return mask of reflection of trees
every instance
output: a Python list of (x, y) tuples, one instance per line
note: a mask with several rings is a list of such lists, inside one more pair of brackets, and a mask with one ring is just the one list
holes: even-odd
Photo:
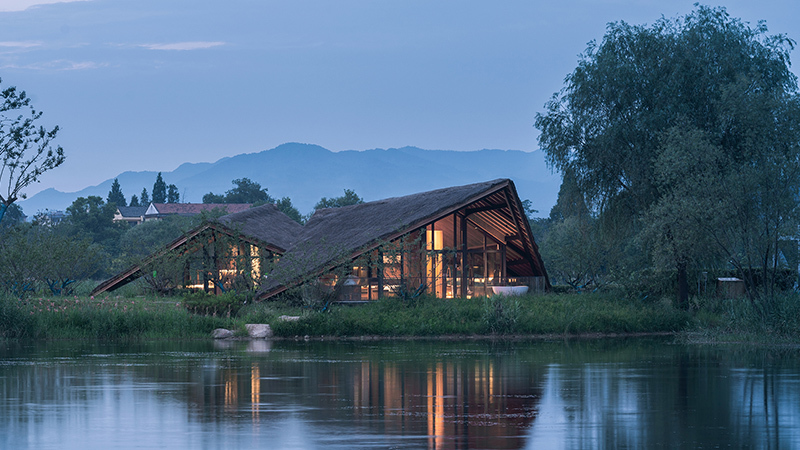
[[(698, 348), (665, 347), (668, 351), (648, 355), (620, 364), (605, 362), (572, 363), (548, 367), (538, 418), (529, 435), (529, 449), (555, 445), (560, 448), (786, 448), (800, 446), (800, 436), (796, 433), (800, 427), (800, 386), (786, 377), (796, 376), (798, 363), (797, 354), (785, 359), (764, 358), (757, 361), (726, 351)], [(793, 370), (788, 370), (781, 361), (791, 362)], [(793, 431), (781, 437), (780, 429)]]
[(0, 350), (0, 398), (5, 399), (0, 414), (0, 434), (64, 427), (99, 416), (91, 407), (142, 409), (164, 416), (177, 414), (184, 426), (213, 430), (232, 423), (235, 428), (281, 434), (280, 426), (290, 419), (325, 444), (327, 435), (382, 439), (431, 448), (619, 448), (682, 448), (709, 447), (800, 448), (800, 383), (796, 383), (800, 365), (797, 353), (741, 352), (647, 344), (641, 341), (612, 343), (595, 342), (499, 344), (475, 343), (276, 343), (262, 348), (234, 341), (230, 348), (216, 349), (212, 343), (149, 344), (99, 348), (81, 344), (50, 344), (39, 354), (19, 356), (8, 348)]

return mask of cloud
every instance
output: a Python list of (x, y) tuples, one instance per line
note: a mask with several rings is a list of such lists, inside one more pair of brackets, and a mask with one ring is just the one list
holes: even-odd
[(43, 45), (39, 42), (29, 41), (0, 41), (0, 47), (5, 48), (29, 48)]
[(41, 70), (58, 71), (88, 70), (101, 68), (109, 65), (106, 63), (100, 63), (89, 61), (54, 60), (45, 62), (22, 65), (9, 64), (1, 66), (0, 68), (5, 69)]
[(225, 45), (225, 43), (217, 41), (213, 42), (203, 41), (193, 41), (189, 42), (183, 42), (164, 44), (144, 44), (139, 46), (152, 50), (180, 50), (178, 51), (205, 49)]
[(22, 11), (28, 9), (29, 7), (56, 3), (66, 3), (80, 1), (88, 1), (86, 0), (3, 0), (0, 4), (0, 12)]

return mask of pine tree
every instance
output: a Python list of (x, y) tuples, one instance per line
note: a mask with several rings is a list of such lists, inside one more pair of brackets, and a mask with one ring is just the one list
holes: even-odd
[(153, 187), (152, 194), (152, 203), (166, 203), (167, 199), (167, 186), (162, 177), (161, 171), (159, 172), (156, 180)]
[(137, 207), (140, 206), (138, 197), (136, 195), (132, 195), (129, 205), (129, 206), (133, 207)]
[(143, 188), (140, 197), (140, 201), (139, 201), (141, 206), (149, 206), (150, 202), (148, 191), (147, 192), (146, 188)]
[(177, 186), (173, 184), (168, 185), (167, 194), (167, 203), (178, 203), (179, 201), (179, 194)]
[(112, 185), (110, 192), (108, 194), (106, 201), (108, 203), (114, 203), (118, 207), (123, 207), (127, 206), (127, 203), (124, 194), (123, 194), (119, 183), (117, 178), (115, 178)]

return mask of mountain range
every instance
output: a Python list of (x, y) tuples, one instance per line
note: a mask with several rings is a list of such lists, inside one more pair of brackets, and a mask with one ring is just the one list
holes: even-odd
[[(342, 195), (345, 189), (351, 189), (367, 201), (405, 195), (429, 190), (508, 177), (514, 181), (521, 199), (528, 199), (539, 216), (547, 216), (556, 201), (561, 178), (548, 169), (542, 151), (495, 150), (461, 151), (426, 150), (414, 147), (333, 152), (317, 145), (296, 143), (288, 143), (269, 150), (223, 158), (213, 163), (185, 163), (170, 172), (161, 172), (164, 182), (178, 186), (182, 202), (200, 202), (205, 193), (223, 194), (233, 187), (232, 179), (247, 178), (259, 183), (275, 198), (289, 197), (302, 214), (310, 213), (321, 197), (336, 197)], [(96, 195), (106, 199), (114, 178), (94, 186), (90, 186), (76, 192), (61, 192), (51, 188), (42, 191), (19, 203), (28, 216), (46, 210), (65, 210), (76, 198)], [(157, 171), (126, 171), (116, 177), (127, 199), (140, 194), (144, 187), (151, 194)]]

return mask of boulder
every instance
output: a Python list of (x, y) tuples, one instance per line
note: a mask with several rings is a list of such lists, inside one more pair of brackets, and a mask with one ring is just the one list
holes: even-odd
[(273, 333), (269, 324), (245, 324), (249, 337), (254, 338), (269, 338), (273, 336)]
[(213, 329), (212, 335), (214, 339), (224, 339), (231, 338), (234, 336), (234, 332), (230, 330), (222, 328), (218, 328), (214, 330)]

